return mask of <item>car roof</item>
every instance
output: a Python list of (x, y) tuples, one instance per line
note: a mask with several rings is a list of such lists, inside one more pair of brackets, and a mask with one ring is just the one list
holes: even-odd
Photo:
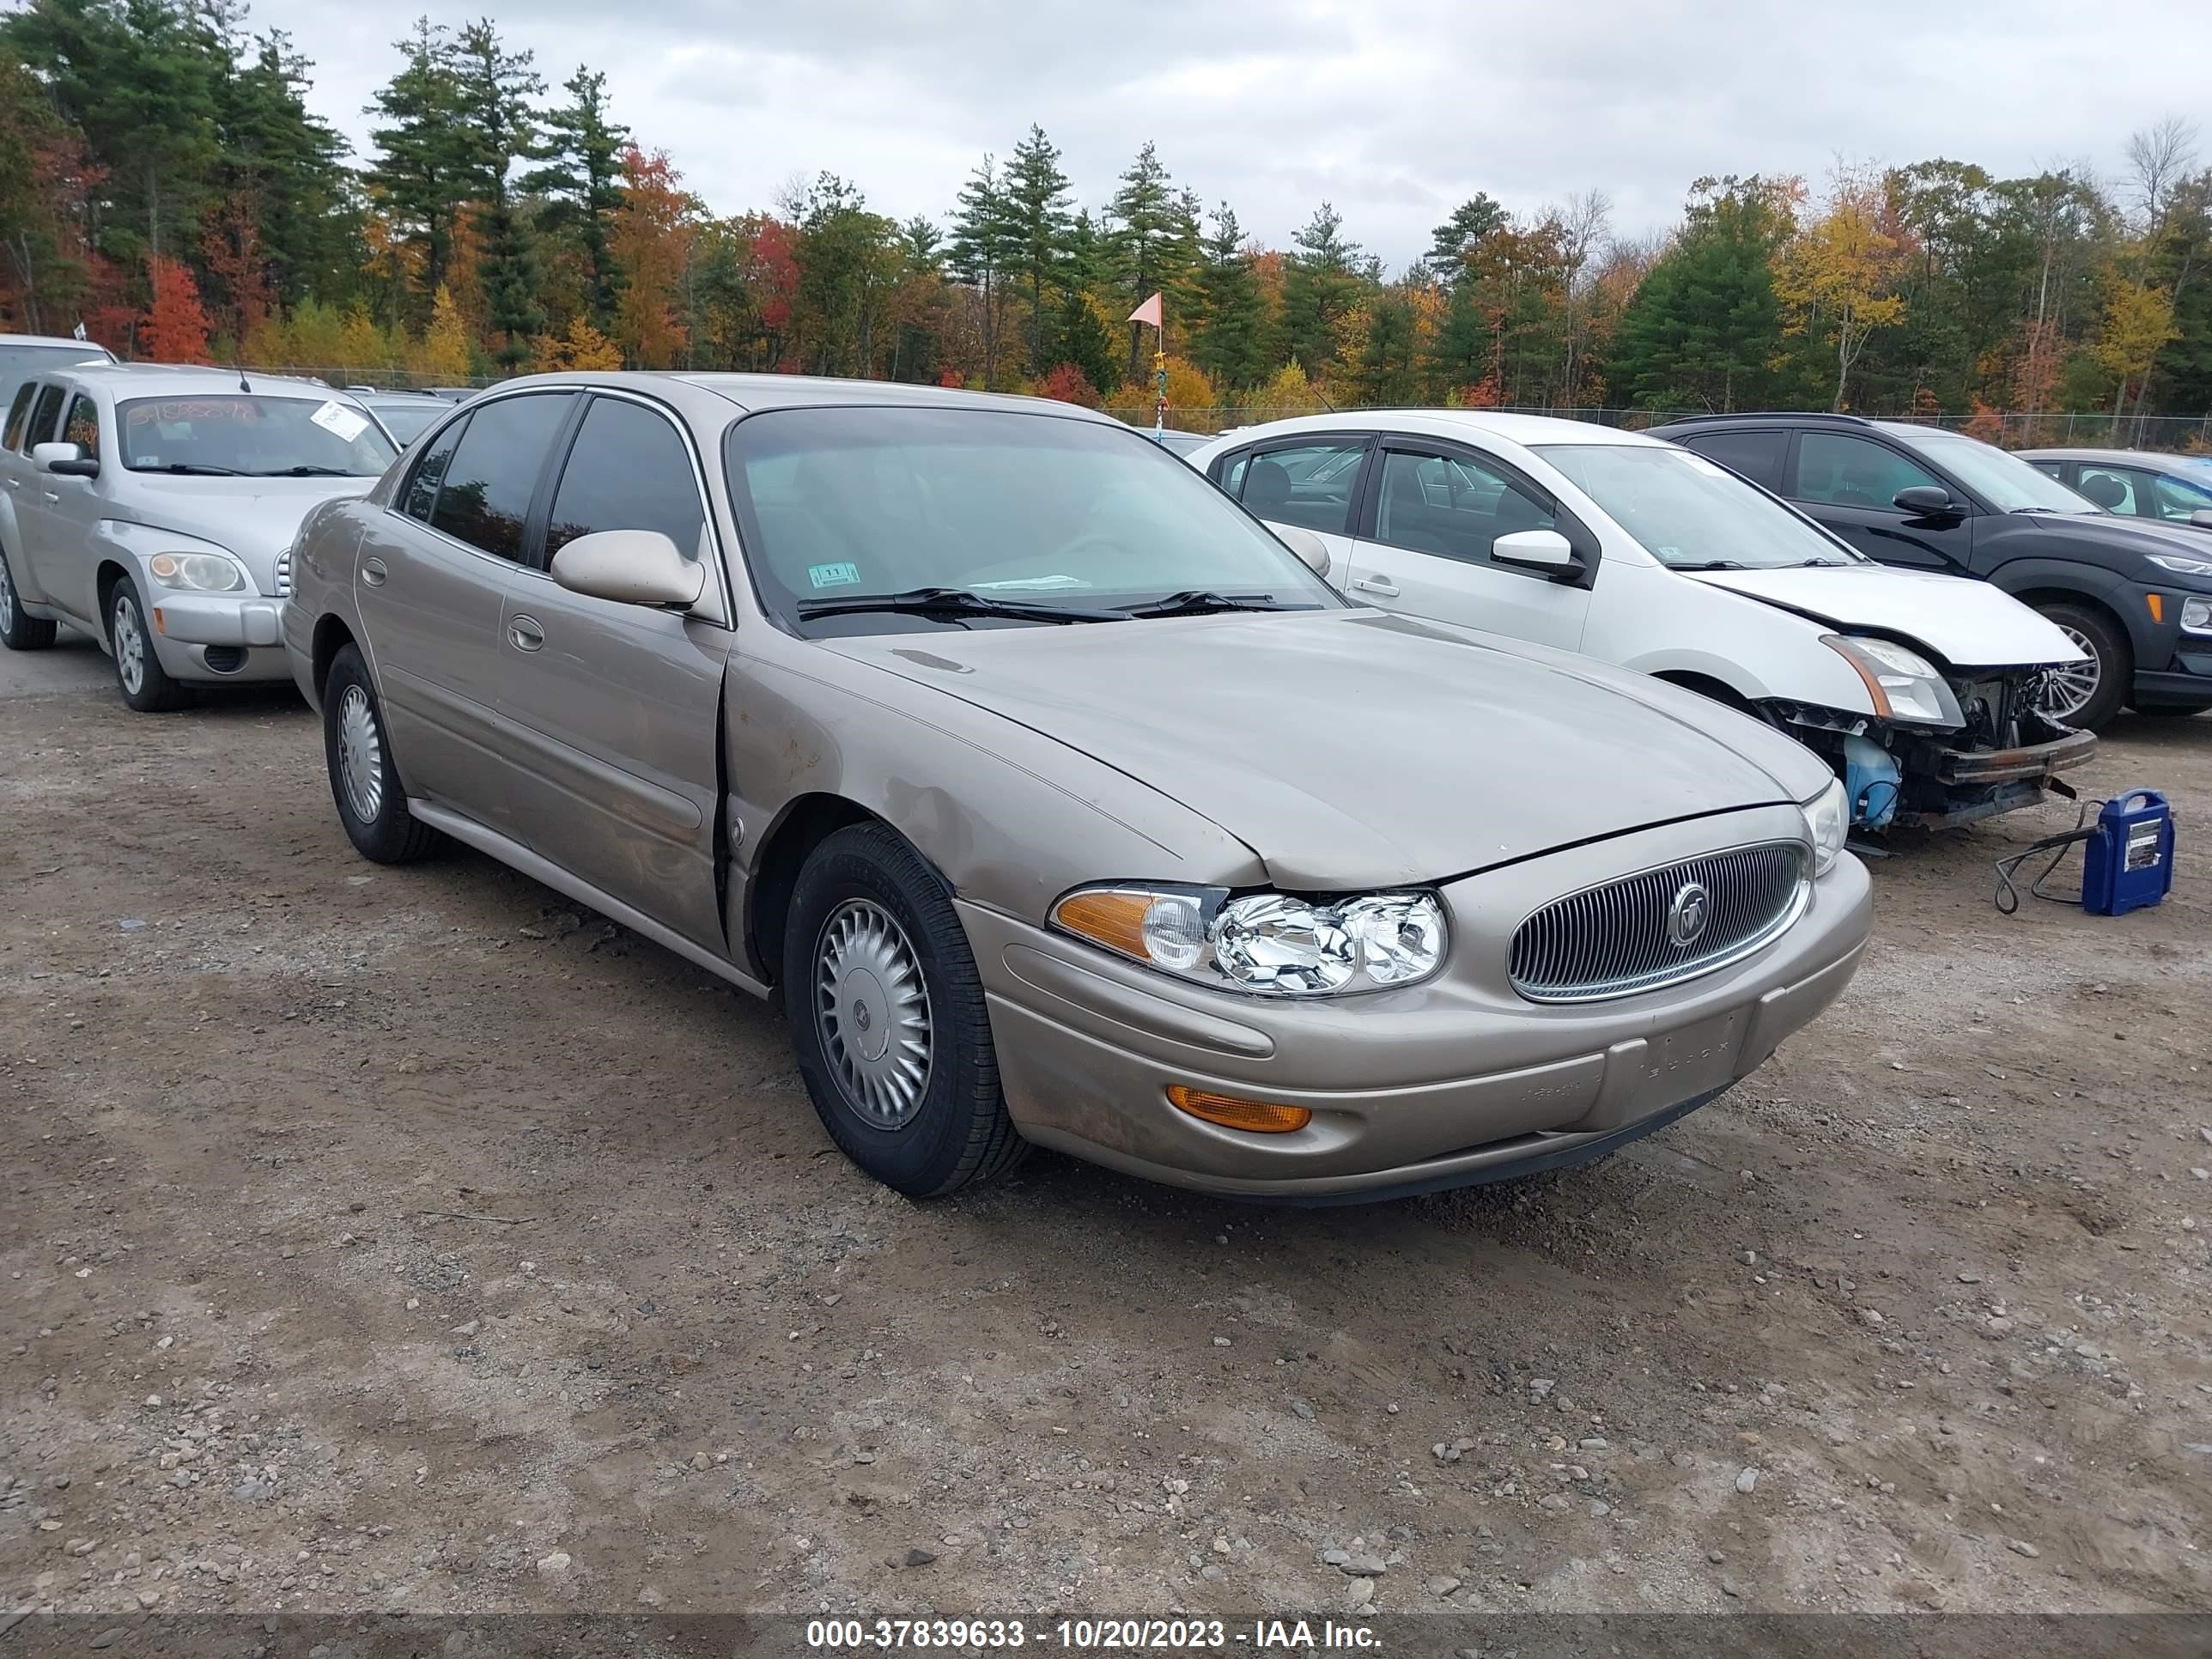
[(2195, 461), (2210, 459), (2162, 452), (2087, 447), (2046, 447), (2013, 452), (2024, 459), (2117, 463), (2151, 468), (2179, 469)]
[(0, 347), (13, 345), (80, 350), (104, 358), (112, 356), (107, 348), (95, 342), (68, 337), (53, 337), (12, 333), (0, 335)]
[(310, 392), (334, 399), (350, 399), (352, 394), (301, 378), (204, 366), (136, 363), (92, 363), (73, 365), (59, 372), (77, 381), (106, 389), (117, 398), (131, 396), (241, 394), (241, 386), (251, 393)]
[(585, 387), (596, 386), (640, 390), (655, 386), (687, 387), (709, 392), (748, 412), (790, 408), (848, 407), (933, 407), (1044, 414), (1117, 426), (1126, 425), (1110, 415), (1049, 399), (896, 382), (771, 374), (639, 371), (568, 371), (508, 380), (486, 390), (503, 393), (527, 387)]
[(1489, 435), (1528, 447), (1568, 445), (1647, 446), (1664, 443), (1638, 432), (1571, 419), (1487, 410), (1442, 408), (1405, 408), (1347, 410), (1292, 417), (1257, 426), (1237, 428), (1225, 434), (1244, 441), (1262, 441), (1280, 432), (1317, 430), (1392, 430), (1443, 437)]

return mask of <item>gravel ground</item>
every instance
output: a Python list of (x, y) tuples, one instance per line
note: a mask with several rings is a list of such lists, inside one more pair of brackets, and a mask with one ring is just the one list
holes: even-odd
[(0, 1237), (0, 1611), (283, 1610), (1284, 1613), (1423, 1610), (2179, 1610), (2212, 1605), (2206, 1533), (2212, 1474), (2212, 720), (2121, 722), (2084, 784), (2165, 786), (2182, 814), (2182, 872), (2167, 905), (2122, 921), (2045, 904), (2008, 920), (1990, 908), (1990, 859), (2073, 819), (2070, 807), (1905, 844), (1877, 868), (1878, 943), (1846, 999), (1728, 1098), (1600, 1164), (1553, 1178), (1382, 1206), (1289, 1212), (1190, 1198), (1042, 1154), (1004, 1186), (923, 1206), (878, 1189), (831, 1151), (799, 1088), (777, 1014), (471, 853), (397, 872), (356, 860), (331, 815), (313, 717), (287, 696), (236, 697), (170, 719), (130, 715), (106, 690), (30, 687), (0, 706), (0, 1095), (9, 1131)]

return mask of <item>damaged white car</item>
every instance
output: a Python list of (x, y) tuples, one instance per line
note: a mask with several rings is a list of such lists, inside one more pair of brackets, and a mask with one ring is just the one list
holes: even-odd
[[(1223, 435), (1188, 459), (1262, 520), (1314, 532), (1329, 549), (1329, 579), (1355, 601), (1577, 652), (1693, 688), (1789, 732), (1828, 759), (1846, 786), (1857, 827), (1958, 824), (2037, 802), (2059, 774), (2094, 752), (2094, 736), (2055, 724), (2039, 711), (2038, 687), (2084, 655), (2057, 626), (1987, 583), (1893, 568), (1871, 561), (1782, 501), (1688, 449), (1635, 434), (1561, 419), (1443, 410), (1351, 412), (1281, 422)], [(1347, 718), (1410, 717), (1412, 711), (1346, 711)]]

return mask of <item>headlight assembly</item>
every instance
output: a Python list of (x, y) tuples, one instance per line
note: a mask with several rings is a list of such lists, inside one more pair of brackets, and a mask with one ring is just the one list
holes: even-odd
[(2197, 635), (2212, 635), (2212, 599), (2192, 598), (2185, 600), (2181, 612), (2179, 625), (2184, 631)]
[(1832, 780), (1823, 793), (1812, 802), (1801, 807), (1814, 848), (1814, 876), (1823, 876), (1832, 867), (1845, 846), (1852, 809), (1847, 791), (1840, 780)]
[(188, 553), (160, 553), (149, 560), (149, 568), (155, 580), (167, 588), (204, 592), (228, 592), (246, 589), (251, 586), (241, 566), (234, 560), (225, 555)]
[(1051, 911), (1054, 925), (1149, 966), (1217, 988), (1290, 997), (1310, 997), (1394, 988), (1426, 980), (1441, 968), (1449, 945), (1442, 902), (1431, 893), (1413, 891), (1316, 901), (1271, 891), (1231, 898), (1225, 890), (1129, 884), (1085, 887), (1064, 896)]
[(2172, 573), (2198, 576), (2212, 576), (2212, 562), (2179, 555), (2149, 555), (2148, 559), (2151, 563)]
[(1911, 650), (1890, 641), (1875, 637), (1823, 635), (1822, 642), (1845, 658), (1863, 679), (1874, 703), (1875, 714), (1882, 719), (1945, 726), (1962, 726), (1964, 718), (1953, 692), (1936, 666)]

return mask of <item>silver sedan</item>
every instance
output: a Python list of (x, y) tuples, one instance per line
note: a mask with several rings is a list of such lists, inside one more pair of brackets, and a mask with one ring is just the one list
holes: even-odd
[(385, 430), (349, 397), (298, 380), (202, 368), (70, 363), (32, 376), (15, 392), (0, 438), (0, 641), (16, 651), (48, 646), (63, 622), (88, 631), (111, 653), (125, 702), (144, 713), (181, 707), (193, 684), (285, 680), (289, 670), (278, 638), (278, 605), (286, 590), (289, 551), (303, 516), (319, 503), (366, 492), (398, 453)]

